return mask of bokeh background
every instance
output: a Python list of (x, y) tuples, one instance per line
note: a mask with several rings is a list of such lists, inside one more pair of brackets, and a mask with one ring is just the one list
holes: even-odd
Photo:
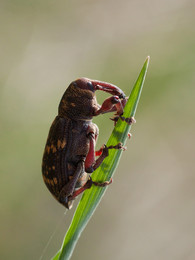
[[(107, 191), (103, 199), (82, 235), (72, 257), (73, 260), (79, 259), (108, 260), (114, 259), (153, 260), (195, 260), (195, 145), (194, 138), (195, 126), (194, 105), (195, 89), (194, 85), (195, 39), (195, 3), (191, 0), (118, 0), (80, 1), (28, 0), (0, 0), (0, 134), (1, 142), (0, 171), (1, 175), (0, 202), (0, 220), (1, 226), (0, 259), (41, 259), (50, 259), (58, 250), (76, 207), (64, 215), (65, 209), (53, 199), (43, 183), (41, 173), (41, 162), (43, 150), (50, 125), (57, 112), (57, 108), (63, 92), (71, 81), (82, 76), (109, 82), (120, 86), (128, 95), (136, 79), (147, 56), (151, 56), (150, 66), (136, 116), (137, 123), (132, 127), (133, 138), (127, 143), (128, 149), (123, 155), (114, 177), (114, 181)], [(98, 148), (107, 141), (114, 124), (108, 120), (109, 114), (94, 119), (100, 129)], [(97, 93), (99, 104), (109, 95)], [(52, 235), (52, 239), (44, 253), (44, 248)]]

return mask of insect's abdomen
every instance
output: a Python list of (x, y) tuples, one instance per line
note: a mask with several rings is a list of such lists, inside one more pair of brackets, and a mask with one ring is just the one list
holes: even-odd
[(62, 188), (68, 181), (68, 174), (66, 174), (68, 171), (67, 156), (68, 152), (67, 151), (70, 144), (67, 140), (72, 140), (71, 135), (72, 131), (70, 131), (72, 127), (72, 123), (70, 119), (57, 116), (51, 126), (46, 144), (43, 157), (42, 166), (42, 172), (44, 181), (46, 185), (52, 194), (58, 199), (59, 193)]

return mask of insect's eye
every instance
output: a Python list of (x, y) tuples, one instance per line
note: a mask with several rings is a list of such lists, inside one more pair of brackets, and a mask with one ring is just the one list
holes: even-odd
[(94, 92), (95, 91), (93, 85), (91, 81), (88, 81), (87, 83), (88, 89)]
[(76, 82), (75, 81), (72, 83), (76, 88), (78, 86)]

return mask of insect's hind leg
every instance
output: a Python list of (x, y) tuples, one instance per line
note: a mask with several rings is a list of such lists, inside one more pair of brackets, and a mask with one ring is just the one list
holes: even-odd
[(96, 182), (95, 183), (89, 175), (89, 179), (85, 184), (85, 185), (74, 192), (73, 195), (68, 197), (69, 200), (74, 200), (77, 196), (83, 192), (88, 189), (90, 189), (93, 184), (96, 186), (103, 187), (107, 186), (112, 183), (112, 179), (109, 180), (111, 181), (100, 182), (102, 183)]
[(80, 176), (84, 173), (85, 169), (85, 162), (86, 161), (82, 160), (77, 164), (77, 167), (74, 174), (67, 184), (63, 186), (60, 192), (59, 199), (59, 201), (67, 207), (69, 208), (68, 203), (69, 199), (68, 197), (72, 195), (74, 192), (76, 184)]
[(74, 192), (70, 197), (69, 195), (69, 200), (74, 200), (76, 197), (87, 189), (90, 189), (93, 183), (92, 179), (91, 178), (90, 176), (88, 180), (85, 184), (85, 185), (75, 191)]
[(111, 177), (110, 181), (101, 182), (100, 184), (100, 182), (96, 182), (92, 181), (92, 183), (96, 186), (100, 187), (104, 187), (110, 185), (112, 183), (112, 179)]

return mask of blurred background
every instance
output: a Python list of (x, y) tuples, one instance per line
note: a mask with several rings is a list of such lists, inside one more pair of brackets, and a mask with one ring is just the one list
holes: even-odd
[[(49, 128), (57, 112), (57, 108), (62, 95), (71, 81), (79, 77), (87, 77), (113, 83), (120, 87), (128, 96), (146, 58), (150, 54), (151, 60), (143, 91), (136, 115), (137, 122), (132, 128), (133, 138), (127, 142), (128, 149), (123, 155), (114, 177), (114, 182), (108, 189), (99, 206), (82, 235), (71, 259), (101, 259), (166, 260), (195, 259), (195, 194), (194, 137), (195, 127), (194, 98), (195, 94), (194, 81), (195, 37), (194, 33), (195, 15), (195, 1), (185, 0), (129, 0), (70, 1), (38, 0), (0, 0), (0, 117), (1, 157), (0, 220), (1, 226), (0, 259), (40, 259), (43, 253), (43, 259), (50, 259), (58, 250), (76, 207), (76, 202), (73, 209), (64, 215), (65, 210), (50, 194), (42, 180), (41, 171), (42, 155)], [(97, 148), (106, 142), (113, 128), (113, 122), (107, 119), (112, 115), (104, 115), (94, 119), (101, 130)], [(98, 92), (97, 97), (100, 104), (108, 95)], [(53, 239), (44, 253), (44, 248), (54, 231)]]

